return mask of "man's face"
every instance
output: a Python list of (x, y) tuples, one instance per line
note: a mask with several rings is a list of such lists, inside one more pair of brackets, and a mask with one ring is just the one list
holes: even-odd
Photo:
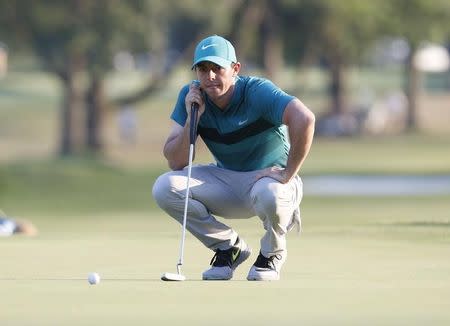
[(196, 67), (197, 77), (200, 82), (200, 86), (212, 100), (218, 99), (227, 93), (232, 85), (234, 85), (235, 77), (238, 72), (237, 64), (224, 68), (214, 63), (207, 61), (198, 63)]

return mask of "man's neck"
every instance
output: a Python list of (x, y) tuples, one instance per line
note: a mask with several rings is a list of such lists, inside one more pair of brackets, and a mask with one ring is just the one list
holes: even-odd
[(226, 93), (218, 98), (211, 101), (221, 110), (225, 110), (231, 101), (234, 92), (235, 86), (235, 84), (232, 84)]

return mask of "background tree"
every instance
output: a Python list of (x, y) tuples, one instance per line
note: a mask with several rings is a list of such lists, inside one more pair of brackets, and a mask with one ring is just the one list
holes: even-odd
[[(100, 148), (100, 140), (96, 129), (101, 121), (100, 101), (97, 96), (100, 92), (104, 75), (111, 65), (111, 54), (125, 47), (134, 49), (138, 46), (136, 39), (141, 40), (141, 44), (145, 44), (147, 39), (142, 35), (150, 29), (149, 25), (151, 12), (150, 3), (144, 0), (132, 0), (124, 2), (116, 0), (106, 1), (70, 0), (62, 2), (55, 0), (39, 0), (31, 2), (20, 0), (3, 4), (1, 16), (9, 27), (8, 32), (1, 36), (34, 53), (47, 71), (57, 76), (62, 83), (63, 101), (61, 108), (61, 121), (60, 154), (64, 156), (73, 154), (76, 149), (83, 148), (83, 121), (87, 122), (87, 146), (95, 149)], [(89, 88), (89, 105), (85, 105), (87, 88)], [(86, 87), (86, 77), (90, 77), (87, 82), (91, 85)], [(89, 112), (83, 112), (87, 106)], [(83, 120), (83, 116), (87, 116), (87, 120)]]
[[(102, 123), (108, 110), (140, 101), (165, 85), (178, 62), (190, 61), (195, 44), (203, 37), (212, 34), (221, 34), (229, 38), (236, 46), (240, 60), (259, 65), (264, 69), (267, 76), (276, 82), (285, 62), (292, 66), (300, 65), (308, 57), (310, 63), (319, 64), (329, 72), (330, 113), (335, 116), (344, 115), (348, 106), (345, 99), (346, 85), (345, 72), (350, 65), (357, 64), (374, 40), (384, 35), (403, 36), (407, 38), (413, 50), (407, 62), (407, 93), (410, 100), (409, 126), (415, 125), (414, 113), (416, 100), (417, 74), (412, 64), (413, 53), (423, 40), (443, 40), (449, 33), (449, 1), (403, 0), (394, 1), (382, 0), (367, 2), (355, 0), (341, 1), (331, 0), (233, 0), (216, 3), (197, 0), (126, 0), (70, 0), (66, 1), (48, 0), (18, 1), (0, 1), (0, 36), (14, 53), (19, 49), (36, 54), (45, 69), (59, 78), (62, 88), (60, 154), (67, 155), (86, 150), (96, 153), (102, 150)], [(150, 54), (154, 63), (144, 86), (119, 97), (107, 98), (104, 89), (105, 80), (113, 68), (112, 62), (115, 54), (124, 51)]]
[(329, 72), (330, 80), (328, 88), (331, 100), (330, 108), (332, 115), (341, 115), (346, 112), (348, 105), (345, 99), (346, 86), (345, 73), (350, 64), (358, 63), (364, 55), (368, 47), (379, 35), (378, 25), (385, 9), (382, 2), (378, 1), (369, 2), (365, 1), (351, 0), (345, 2), (332, 0), (306, 0), (298, 3), (291, 2), (288, 11), (291, 17), (286, 21), (295, 22), (292, 15), (298, 15), (297, 24), (289, 27), (289, 29), (298, 30), (298, 33), (287, 34), (287, 44), (295, 44), (293, 37), (300, 34), (305, 34), (302, 38), (304, 50), (298, 52), (318, 58)]
[(233, 35), (240, 35), (239, 46), (243, 47), (242, 55), (252, 58), (254, 62), (261, 64), (269, 78), (276, 80), (276, 73), (283, 68), (285, 60), (292, 66), (300, 65), (307, 58), (315, 58), (316, 63), (324, 65), (329, 72), (330, 77), (329, 92), (331, 101), (330, 106), (331, 114), (340, 115), (345, 113), (347, 105), (345, 101), (345, 71), (349, 65), (359, 61), (363, 56), (368, 46), (380, 33), (378, 25), (385, 10), (383, 1), (363, 2), (356, 0), (351, 0), (343, 2), (332, 0), (304, 0), (300, 1), (284, 0), (265, 0), (261, 1), (253, 0), (247, 0), (242, 3), (242, 7), (236, 18), (237, 24)]
[[(65, 156), (74, 154), (77, 149), (87, 150), (94, 153), (100, 152), (102, 148), (101, 127), (104, 116), (111, 106), (121, 106), (139, 101), (164, 85), (178, 61), (185, 58), (185, 54), (191, 51), (201, 35), (226, 30), (231, 25), (230, 15), (218, 15), (224, 12), (232, 13), (239, 1), (230, 1), (219, 4), (194, 0), (188, 0), (180, 3), (173, 0), (132, 0), (128, 1), (112, 0), (70, 0), (62, 2), (55, 0), (38, 0), (31, 2), (19, 0), (14, 2), (1, 2), (0, 19), (4, 25), (10, 27), (0, 30), (2, 38), (35, 54), (40, 60), (47, 71), (58, 76), (63, 86), (63, 102), (61, 108), (61, 121), (60, 154)], [(145, 52), (150, 53), (157, 63), (149, 74), (149, 81), (144, 87), (120, 98), (109, 99), (105, 97), (104, 82), (107, 75), (112, 69), (113, 56), (122, 49), (132, 53)]]
[(266, 76), (276, 83), (278, 80), (278, 73), (284, 69), (284, 57), (283, 34), (281, 20), (283, 17), (283, 7), (281, 2), (276, 0), (247, 0), (240, 3), (240, 7), (236, 11), (234, 19), (235, 23), (231, 31), (230, 38), (234, 41), (240, 62), (247, 62), (259, 65), (263, 68)]
[(425, 1), (427, 0), (398, 0), (389, 2), (389, 6), (387, 13), (387, 17), (395, 17), (395, 19), (386, 19), (384, 26), (385, 32), (400, 36), (404, 38), (408, 41), (410, 48), (409, 54), (405, 62), (405, 90), (408, 100), (408, 112), (407, 125), (409, 130), (414, 130), (417, 126), (416, 112), (417, 110), (417, 100), (420, 83), (419, 72), (413, 63), (413, 59), (422, 42), (433, 41), (445, 43), (449, 41), (450, 29), (450, 2), (445, 0)]

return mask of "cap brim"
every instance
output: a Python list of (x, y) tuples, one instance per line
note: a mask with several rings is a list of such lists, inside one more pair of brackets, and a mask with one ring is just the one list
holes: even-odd
[(191, 69), (194, 69), (196, 65), (200, 63), (200, 62), (207, 61), (212, 62), (224, 68), (231, 66), (232, 62), (223, 58), (215, 56), (206, 56), (201, 58), (200, 58), (194, 62)]

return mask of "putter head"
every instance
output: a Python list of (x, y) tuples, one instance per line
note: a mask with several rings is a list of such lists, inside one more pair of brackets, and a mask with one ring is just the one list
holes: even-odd
[(182, 281), (186, 280), (186, 277), (184, 275), (176, 273), (165, 273), (161, 276), (161, 280), (166, 281)]

